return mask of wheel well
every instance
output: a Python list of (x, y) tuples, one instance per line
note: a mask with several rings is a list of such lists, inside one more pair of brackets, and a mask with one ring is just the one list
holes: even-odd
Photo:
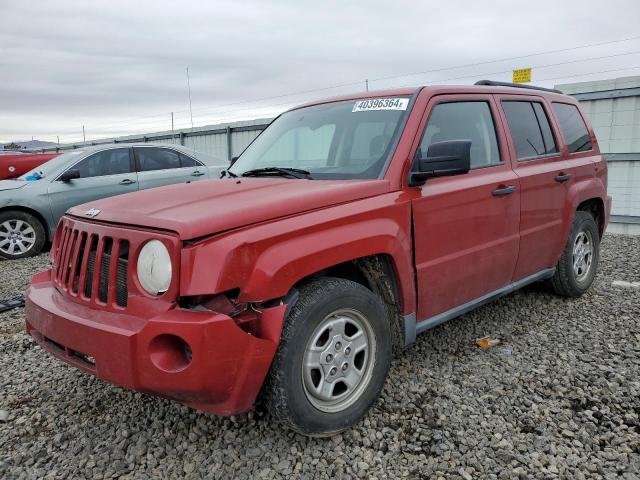
[(26, 207), (18, 206), (11, 206), (7, 207), (0, 208), (0, 213), (11, 211), (20, 211), (32, 215), (39, 220), (42, 225), (44, 229), (47, 241), (50, 241), (50, 233), (48, 225), (46, 221), (42, 215), (35, 210)]
[(601, 239), (604, 234), (604, 222), (605, 218), (604, 209), (604, 202), (599, 198), (594, 198), (584, 201), (578, 206), (577, 211), (584, 211), (590, 213), (598, 226)]
[(356, 259), (335, 265), (300, 280), (296, 286), (315, 278), (326, 276), (347, 279), (359, 283), (379, 296), (383, 301), (387, 310), (388, 319), (391, 323), (393, 335), (393, 349), (396, 353), (404, 349), (404, 322), (402, 314), (402, 298), (400, 294), (396, 272), (391, 255), (381, 254)]

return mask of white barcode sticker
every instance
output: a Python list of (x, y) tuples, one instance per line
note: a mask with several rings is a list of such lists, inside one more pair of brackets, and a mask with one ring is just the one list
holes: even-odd
[(408, 106), (409, 100), (408, 98), (403, 98), (398, 97), (394, 98), (376, 98), (356, 101), (351, 112), (371, 111), (388, 110), (406, 110)]

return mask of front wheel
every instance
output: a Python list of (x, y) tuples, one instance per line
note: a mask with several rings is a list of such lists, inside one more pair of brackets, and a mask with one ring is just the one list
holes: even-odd
[(40, 221), (35, 217), (28, 213), (20, 211), (6, 211), (0, 213), (0, 258), (9, 259), (18, 259), (37, 255), (42, 249), (46, 241), (46, 236), (44, 227)]
[(600, 237), (598, 227), (594, 219), (587, 211), (576, 211), (569, 238), (551, 281), (552, 288), (557, 294), (570, 297), (578, 297), (588, 290), (594, 280), (599, 258)]
[(392, 351), (390, 326), (383, 303), (375, 294), (360, 284), (348, 280), (335, 278), (321, 278), (301, 287), (299, 299), (285, 320), (281, 341), (263, 390), (264, 399), (267, 407), (275, 418), (299, 433), (314, 436), (324, 436), (334, 434), (351, 426), (363, 416), (379, 395), (387, 375)]

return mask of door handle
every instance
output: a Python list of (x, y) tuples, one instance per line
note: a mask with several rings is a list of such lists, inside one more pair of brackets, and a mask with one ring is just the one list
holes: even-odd
[(195, 170), (197, 171), (195, 171), (190, 175), (196, 177), (205, 175), (206, 174), (199, 171)]
[(555, 177), (555, 181), (561, 183), (563, 183), (570, 180), (572, 176), (572, 174), (568, 173), (566, 174), (562, 172), (560, 174)]
[(501, 186), (497, 189), (492, 192), (493, 197), (494, 196), (504, 196), (512, 194), (516, 191), (516, 187), (512, 185), (508, 186)]
[(125, 179), (118, 183), (121, 185), (130, 185), (136, 183), (134, 180), (129, 179)]

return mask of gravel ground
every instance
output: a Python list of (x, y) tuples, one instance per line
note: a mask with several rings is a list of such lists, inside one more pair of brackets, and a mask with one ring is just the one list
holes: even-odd
[[(52, 360), (23, 333), (23, 309), (0, 314), (0, 478), (145, 478), (152, 477), (219, 478), (395, 478), (640, 478), (640, 290), (612, 287), (612, 280), (640, 281), (640, 237), (607, 235), (604, 241), (600, 270), (593, 288), (579, 300), (569, 300), (551, 296), (540, 285), (531, 287), (426, 333), (394, 365), (380, 401), (354, 429), (329, 439), (308, 439), (285, 430), (258, 411), (232, 418), (220, 418), (193, 411), (174, 403), (119, 389)], [(31, 274), (47, 265), (46, 255), (25, 261), (0, 263), (0, 298), (23, 290)], [(475, 347), (473, 340), (486, 334), (502, 341), (485, 352)]]

